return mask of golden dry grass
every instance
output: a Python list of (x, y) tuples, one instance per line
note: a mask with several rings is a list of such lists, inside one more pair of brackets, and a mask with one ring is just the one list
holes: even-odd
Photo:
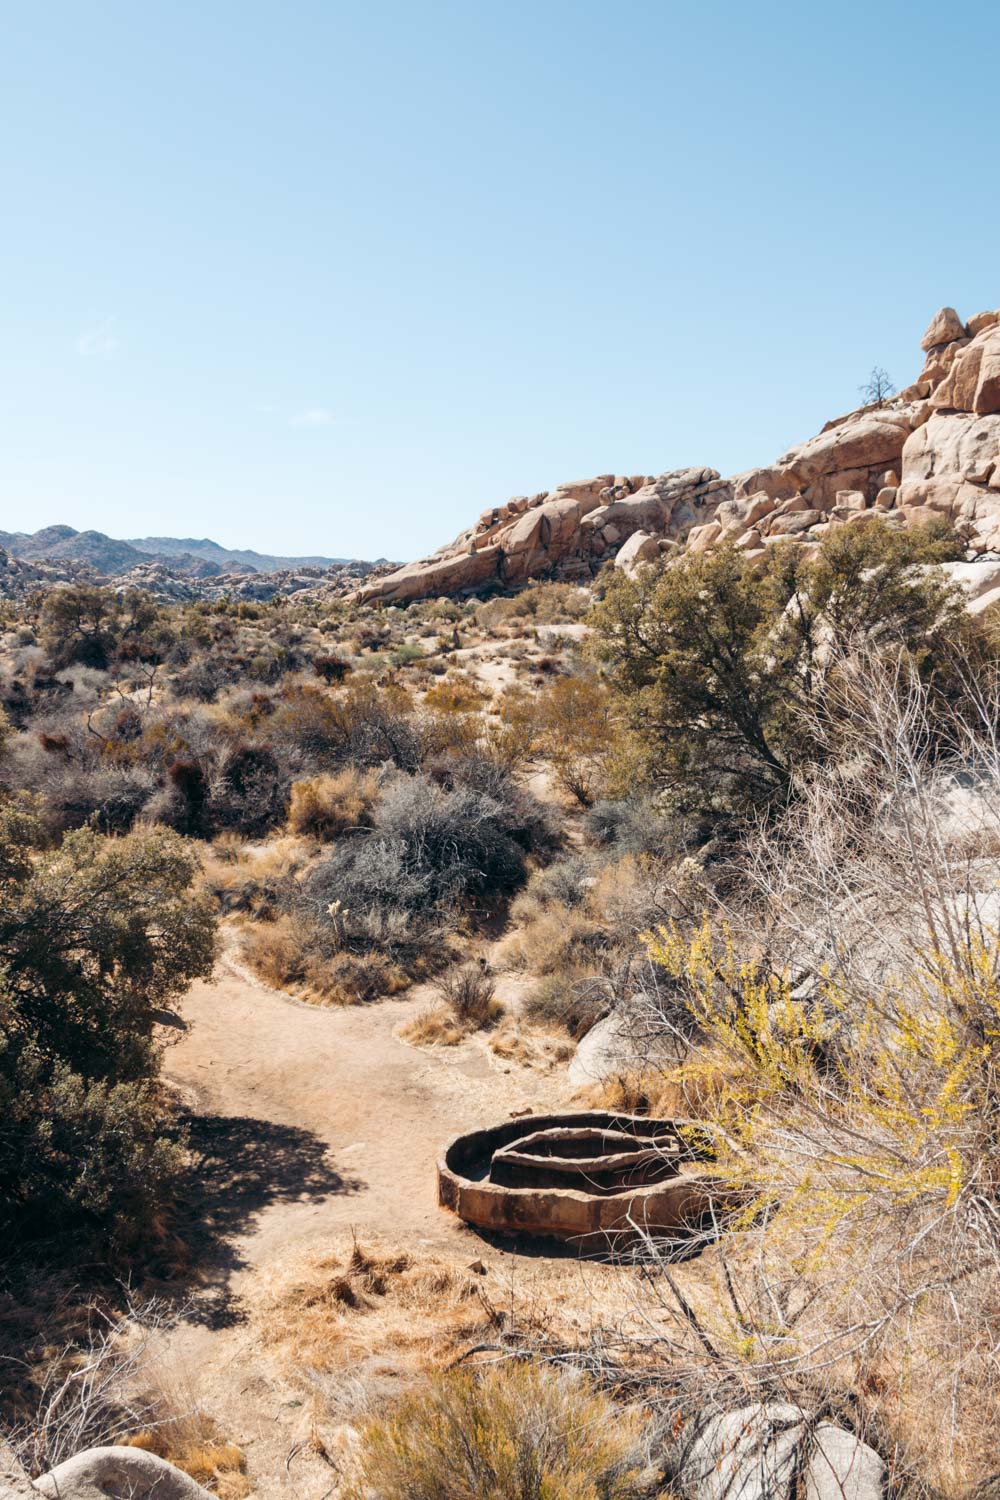
[(242, 930), (240, 956), (257, 977), (273, 988), (282, 990), (309, 1003), (324, 1005), (353, 1005), (397, 994), (408, 987), (411, 981), (401, 967), (377, 950), (359, 956), (348, 951), (329, 955), (317, 950), (315, 933), (308, 923), (292, 914), (281, 914), (272, 921), (253, 923)]
[(433, 1368), (465, 1341), (475, 1341), (497, 1323), (498, 1315), (478, 1276), (435, 1257), (417, 1259), (405, 1252), (355, 1245), (343, 1254), (309, 1256), (292, 1266), (282, 1265), (262, 1274), (251, 1300), (252, 1318), (262, 1338), (284, 1370), (300, 1377), (306, 1370), (326, 1375), (376, 1355), (411, 1370)]
[(349, 767), (336, 773), (319, 775), (296, 781), (291, 788), (288, 815), (288, 827), (293, 833), (330, 841), (352, 830), (370, 826), (372, 814), (378, 793), (378, 778), (371, 772)]
[(732, 1081), (732, 1072), (719, 1060), (706, 1056), (701, 1059), (695, 1050), (688, 1059), (689, 1065), (699, 1058), (698, 1072), (680, 1079), (668, 1070), (623, 1071), (578, 1091), (575, 1098), (591, 1107), (633, 1114), (685, 1119), (698, 1119), (710, 1117), (721, 1096)]
[(153, 1453), (169, 1462), (224, 1500), (242, 1500), (251, 1493), (253, 1487), (247, 1474), (244, 1454), (237, 1445), (220, 1439), (211, 1420), (207, 1416), (196, 1414), (120, 1439), (121, 1446), (133, 1446)]
[(470, 1034), (470, 1028), (459, 1021), (452, 1008), (445, 1001), (426, 1007), (398, 1028), (397, 1034), (403, 1040), (414, 1046), (456, 1046)]

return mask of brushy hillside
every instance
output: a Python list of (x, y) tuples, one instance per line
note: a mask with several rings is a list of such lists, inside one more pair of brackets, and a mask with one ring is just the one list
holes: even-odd
[[(1000, 621), (997, 606), (971, 611), (957, 577), (963, 547), (945, 523), (906, 530), (876, 521), (770, 547), (764, 560), (730, 544), (600, 573), (591, 587), (548, 582), (487, 598), (370, 608), (355, 599), (177, 602), (79, 584), (5, 603), (0, 621), (0, 1224), (0, 1409), (12, 1447), (33, 1475), (101, 1441), (126, 1441), (176, 1463), (222, 1497), (278, 1494), (293, 1463), (333, 1495), (698, 1496), (717, 1462), (852, 1465), (903, 1495), (989, 1494), (997, 1338), (997, 1039), (1000, 1034)], [(448, 1113), (474, 1083), (485, 1124), (515, 1108), (510, 1080), (543, 1080), (547, 1098), (682, 1117), (729, 1193), (731, 1210), (680, 1244), (646, 1243), (631, 1261), (581, 1268), (546, 1247), (481, 1243), (444, 1215), (434, 1244), (389, 1242), (401, 1202), (383, 1203), (379, 1246), (276, 1242), (277, 1196), (249, 1200), (245, 1172), (282, 1169), (281, 1202), (302, 1207), (310, 1177), (368, 1207), (365, 1155), (338, 1170), (273, 1142), (296, 1131), (297, 1082), (244, 1098), (229, 1054), (180, 1097), (167, 1082), (189, 985), (209, 974), (220, 948), (254, 995), (288, 996), (281, 1023), (359, 1026), (414, 997), (390, 1043), (414, 1094)], [(344, 1146), (362, 1153), (393, 1128), (391, 1099)], [(583, 1095), (566, 1069), (579, 1044), (590, 1071)], [(219, 1077), (240, 1106), (213, 1113)], [(238, 1296), (219, 1301), (219, 1278), (238, 1273)], [(329, 1096), (346, 1086), (332, 1061)]]

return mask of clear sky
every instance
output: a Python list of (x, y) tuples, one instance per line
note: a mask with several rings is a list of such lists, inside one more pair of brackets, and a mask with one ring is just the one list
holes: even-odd
[(650, 472), (703, 462), (728, 473), (769, 459), (857, 401), (857, 388), (877, 362), (902, 386), (918, 373), (920, 333), (938, 305), (952, 302), (963, 314), (1000, 305), (1000, 9), (995, 0), (812, 3), (674, 0), (362, 0), (0, 0), (0, 529), (30, 530), (59, 521), (121, 535), (195, 535), (272, 551), (409, 558), (442, 544), (490, 504), (599, 472)]

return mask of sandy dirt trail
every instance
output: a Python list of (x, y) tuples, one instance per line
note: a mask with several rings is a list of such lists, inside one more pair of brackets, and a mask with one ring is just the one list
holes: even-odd
[(229, 960), (223, 961), (213, 982), (193, 985), (181, 1010), (187, 1028), (167, 1051), (164, 1070), (195, 1115), (195, 1147), (205, 1150), (210, 1174), (231, 1171), (247, 1217), (230, 1247), (240, 1267), (258, 1266), (275, 1254), (321, 1246), (324, 1238), (348, 1230), (460, 1252), (471, 1243), (452, 1217), (437, 1207), (435, 1164), (439, 1149), (452, 1135), (519, 1110), (540, 1110), (566, 1097), (566, 1074), (542, 1075), (494, 1058), (480, 1038), (436, 1051), (415, 1049), (395, 1036), (397, 1027), (429, 1003), (427, 987), (364, 1007), (325, 1009), (298, 1002), (259, 984)]
[[(322, 1009), (291, 999), (257, 982), (230, 958), (220, 962), (214, 982), (193, 984), (180, 1008), (185, 1029), (173, 1032), (163, 1069), (190, 1112), (191, 1138), (197, 1164), (187, 1215), (199, 1289), (183, 1322), (163, 1338), (159, 1358), (170, 1379), (184, 1387), (246, 1454), (255, 1495), (314, 1500), (330, 1493), (331, 1471), (301, 1444), (302, 1408), (271, 1369), (244, 1314), (260, 1278), (311, 1253), (344, 1255), (351, 1237), (465, 1265), (486, 1254), (495, 1273), (507, 1257), (437, 1206), (435, 1166), (440, 1147), (455, 1133), (510, 1115), (555, 1107), (568, 1098), (566, 1069), (543, 1075), (494, 1057), (480, 1037), (438, 1051), (418, 1050), (397, 1038), (395, 1029), (434, 999), (428, 986), (364, 1007)], [(520, 986), (515, 976), (501, 976), (497, 993), (513, 1000)]]

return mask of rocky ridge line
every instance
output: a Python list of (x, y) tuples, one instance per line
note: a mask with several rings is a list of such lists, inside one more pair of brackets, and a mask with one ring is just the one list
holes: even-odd
[(818, 435), (788, 450), (773, 465), (725, 478), (712, 468), (687, 468), (652, 477), (603, 475), (528, 497), (520, 496), (482, 514), (476, 524), (429, 557), (366, 582), (356, 595), (358, 602), (404, 603), (429, 597), (513, 589), (536, 577), (586, 582), (610, 559), (629, 569), (683, 543), (693, 550), (707, 550), (727, 540), (756, 557), (780, 537), (817, 541), (835, 526), (862, 523), (877, 515), (896, 526), (920, 524), (934, 514), (945, 515), (963, 530), (971, 558), (1000, 552), (1000, 311), (981, 312), (964, 324), (952, 307), (937, 312), (920, 342), (926, 360), (917, 381), (888, 401), (858, 409), (827, 423)]

